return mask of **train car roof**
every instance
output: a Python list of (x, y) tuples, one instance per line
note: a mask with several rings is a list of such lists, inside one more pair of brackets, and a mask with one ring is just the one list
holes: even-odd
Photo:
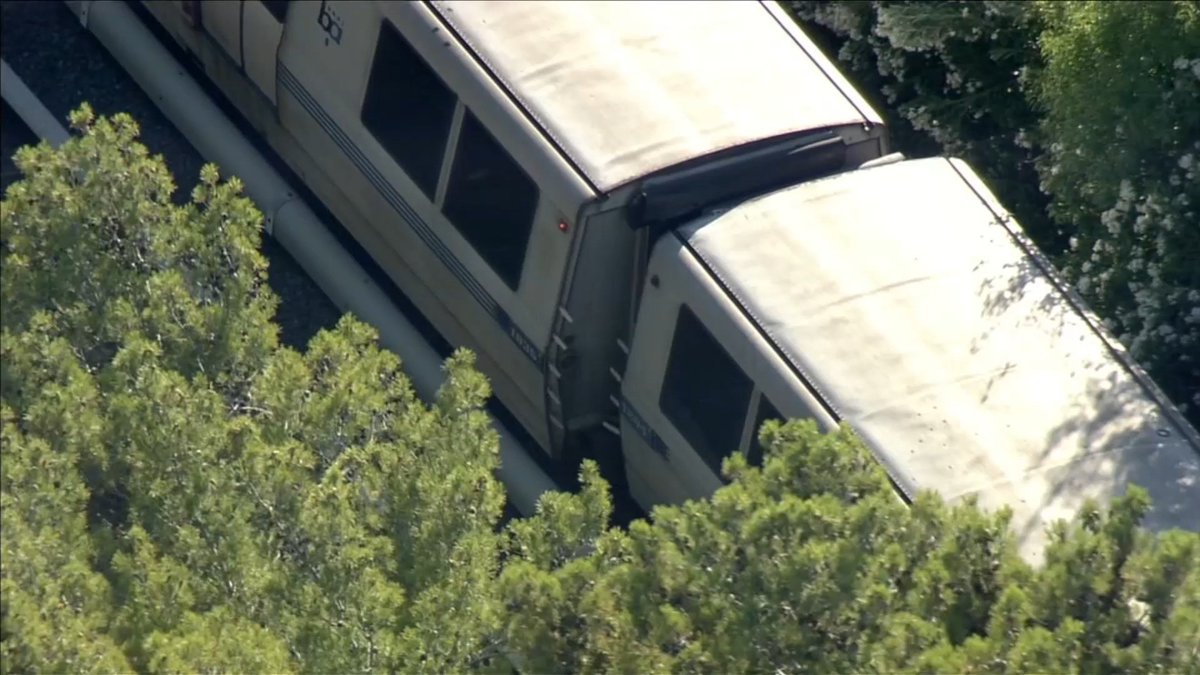
[(1200, 530), (1200, 441), (1185, 420), (1158, 402), (1162, 395), (1053, 280), (1020, 242), (1020, 230), (968, 166), (956, 160), (937, 158), (883, 165), (797, 186), (744, 203), (710, 221), (685, 228), (679, 233), (766, 336), (839, 417), (858, 431), (905, 493), (933, 488), (951, 501), (975, 494), (985, 508), (1012, 507), (1012, 524), (1023, 554), (1035, 560), (1046, 543), (1045, 526), (1053, 520), (1072, 517), (1090, 496), (1105, 502), (1139, 483), (1155, 502), (1146, 527)]
[(657, 170), (738, 145), (797, 132), (848, 124), (882, 124), (881, 119), (775, 3), (743, 2), (433, 2), (429, 4), (600, 193)]

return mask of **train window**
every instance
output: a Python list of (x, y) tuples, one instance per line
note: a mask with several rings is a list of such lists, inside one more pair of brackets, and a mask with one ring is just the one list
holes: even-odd
[(783, 416), (779, 412), (777, 408), (764, 394), (760, 398), (758, 412), (753, 426), (751, 442), (747, 457), (748, 462), (754, 466), (761, 466), (764, 452), (764, 448), (759, 438), (759, 433), (764, 423), (769, 420), (784, 420)]
[(444, 213), (464, 237), (512, 290), (517, 288), (539, 196), (537, 186), (468, 109), (463, 119), (445, 197)]
[(455, 95), (407, 41), (389, 23), (384, 22), (381, 26), (361, 115), (362, 122), (405, 172), (432, 200), (435, 194), (443, 156), (448, 139), (456, 101)]
[(261, 0), (262, 3), (275, 19), (281, 23), (285, 22), (287, 10), (289, 4), (289, 0)]
[(707, 330), (686, 305), (682, 305), (678, 315), (659, 404), (664, 414), (713, 470), (719, 474), (722, 460), (737, 449), (748, 409), (753, 388), (752, 382), (728, 353)]

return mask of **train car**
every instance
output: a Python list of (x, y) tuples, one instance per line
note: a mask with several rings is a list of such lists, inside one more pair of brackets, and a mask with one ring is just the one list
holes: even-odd
[(626, 225), (633, 202), (643, 203), (647, 178), (690, 171), (686, 190), (670, 196), (661, 188), (651, 202), (687, 212), (690, 202), (757, 192), (857, 165), (887, 151), (881, 119), (774, 3), (330, 2), (245, 2), (148, 2), (149, 11), (203, 68), (449, 342), (473, 348), (498, 397), (549, 454), (558, 457), (573, 436), (598, 429), (614, 391), (607, 373), (630, 319), (629, 307), (650, 234)]
[(890, 155), (880, 118), (775, 3), (439, 2), (146, 2), (152, 15), (292, 167), (449, 342), (473, 348), (497, 395), (547, 454), (563, 460), (591, 444), (620, 455), (632, 496), (645, 508), (707, 496), (721, 484), (720, 462), (736, 449), (760, 459), (755, 432), (767, 418), (808, 416), (827, 429), (844, 422), (858, 431), (905, 499), (934, 488), (953, 501), (973, 494), (986, 508), (1010, 507), (1022, 552), (1035, 559), (1045, 545), (1045, 524), (1073, 514), (1086, 498), (1110, 499), (1137, 483), (1148, 488), (1156, 504), (1148, 525), (1200, 530), (1200, 439), (1061, 282), (967, 165), (948, 159), (904, 161)]
[(838, 176), (812, 181), (710, 212), (665, 235), (654, 249), (622, 391), (623, 435), (631, 492), (642, 503), (703, 498), (721, 485), (720, 465), (731, 448), (757, 460), (757, 431), (767, 418), (812, 418), (827, 430), (842, 422), (856, 429), (906, 501), (922, 490), (935, 490), (951, 502), (973, 495), (984, 508), (1010, 507), (1021, 553), (1036, 561), (1047, 542), (1047, 524), (1074, 515), (1089, 497), (1103, 504), (1137, 484), (1147, 488), (1154, 505), (1144, 524), (1155, 531), (1175, 527), (1200, 531), (1200, 443), (1195, 432), (1061, 282), (971, 168), (961, 161), (939, 158), (906, 161), (890, 158)]

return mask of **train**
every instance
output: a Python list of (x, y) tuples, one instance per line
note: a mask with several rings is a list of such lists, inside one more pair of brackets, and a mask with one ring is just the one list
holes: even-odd
[(472, 348), (497, 397), (550, 460), (569, 463), (588, 453), (616, 460), (632, 498), (644, 509), (708, 497), (723, 484), (722, 463), (733, 451), (762, 462), (758, 430), (767, 419), (809, 418), (824, 430), (850, 425), (884, 468), (901, 500), (932, 489), (952, 501), (973, 497), (987, 509), (1007, 507), (1021, 553), (1036, 560), (1047, 545), (1051, 521), (1072, 517), (1088, 498), (1107, 501), (1141, 484), (1154, 500), (1146, 527), (1200, 530), (1200, 437), (1062, 279), (968, 163), (948, 157), (908, 159), (892, 151), (882, 117), (776, 2), (336, 2), (150, 0), (140, 5), (325, 206), (449, 343)]

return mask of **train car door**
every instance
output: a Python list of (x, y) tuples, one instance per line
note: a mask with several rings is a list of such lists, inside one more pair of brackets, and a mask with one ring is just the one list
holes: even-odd
[(733, 317), (720, 304), (728, 301), (718, 287), (705, 285), (705, 274), (679, 240), (670, 234), (660, 237), (650, 260), (619, 401), (626, 469), (632, 496), (644, 507), (659, 503), (676, 503), (707, 496), (721, 486), (720, 469), (722, 460), (737, 449), (745, 450), (746, 428), (758, 396), (755, 386), (755, 354)]
[(244, 59), (244, 69), (247, 76), (274, 106), (277, 102), (276, 93), (276, 72), (279, 49), (283, 36), (288, 8), (290, 4), (289, 0), (250, 0), (242, 2), (242, 52)]
[(232, 62), (274, 106), (276, 102), (276, 71), (278, 52), (283, 35), (287, 12), (290, 4), (289, 0), (239, 0), (235, 2), (207, 2), (199, 4), (200, 20), (204, 29)]
[(726, 456), (741, 450), (753, 465), (762, 461), (763, 451), (757, 431), (767, 419), (812, 418), (826, 431), (836, 426), (834, 420), (821, 412), (817, 401), (695, 255), (674, 233), (661, 236), (650, 259), (619, 402), (622, 420), (621, 435), (630, 490), (642, 507), (706, 497), (722, 485), (721, 467)]
[(186, 15), (193, 16), (203, 29), (236, 65), (240, 68), (243, 62), (242, 53), (242, 1), (236, 2), (209, 2), (185, 3)]

